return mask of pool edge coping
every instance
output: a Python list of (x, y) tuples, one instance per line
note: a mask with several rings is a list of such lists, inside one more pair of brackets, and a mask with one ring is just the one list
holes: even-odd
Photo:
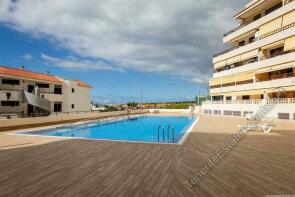
[[(78, 137), (70, 137), (54, 136), (38, 135), (30, 134), (26, 134), (24, 133), (30, 132), (34, 132), (39, 131), (45, 129), (55, 129), (61, 126), (68, 125), (66, 124), (60, 124), (51, 126), (27, 129), (20, 131), (14, 131), (10, 133), (8, 133), (9, 135), (24, 136), (28, 137), (33, 136), (31, 137), (51, 138), (55, 139), (74, 140), (88, 140), (95, 141), (114, 142), (134, 143), (147, 144), (151, 144), (170, 145), (183, 145), (183, 144), (189, 135), (193, 128), (198, 122), (200, 117), (198, 116), (197, 116), (193, 123), (188, 128), (185, 133), (177, 143), (171, 143), (155, 142), (135, 141), (120, 140), (102, 139), (97, 139)], [(87, 122), (89, 123), (94, 121), (80, 121), (73, 124), (75, 125), (79, 125), (84, 124)], [(104, 121), (115, 119), (113, 118), (106, 118), (101, 120)], [(127, 117), (129, 116), (123, 116), (119, 119), (123, 119)], [(136, 117), (140, 115), (135, 115), (131, 117)]]

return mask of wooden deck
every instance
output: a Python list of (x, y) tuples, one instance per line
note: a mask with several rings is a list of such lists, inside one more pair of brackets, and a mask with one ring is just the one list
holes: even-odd
[(295, 123), (286, 122), (277, 126), (277, 130), (268, 135), (258, 132), (252, 132), (213, 169), (205, 178), (201, 179), (200, 183), (192, 189), (185, 185), (185, 181), (196, 173), (202, 167), (205, 160), (229, 139), (236, 128), (243, 120), (235, 118), (203, 116), (193, 131), (182, 146), (98, 141), (86, 140), (69, 140), (48, 142), (41, 144), (34, 144), (34, 140), (39, 138), (16, 136), (0, 136), (0, 147), (5, 138), (5, 149), (0, 150), (0, 196), (117, 196), (178, 196), (260, 196), (278, 194), (295, 194)]

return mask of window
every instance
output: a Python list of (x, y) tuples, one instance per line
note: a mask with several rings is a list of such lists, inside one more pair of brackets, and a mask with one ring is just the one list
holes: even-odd
[(54, 94), (62, 94), (62, 87), (57, 85), (55, 86), (54, 87)]
[(32, 93), (33, 91), (34, 93), (35, 87), (34, 85), (28, 85), (28, 92)]
[(212, 100), (215, 101), (222, 101), (223, 100), (223, 96), (212, 96)]
[(54, 112), (62, 112), (62, 103), (54, 103)]
[(233, 97), (230, 96), (226, 97), (227, 102), (228, 101), (231, 101), (233, 99), (231, 98)]
[(253, 43), (255, 40), (255, 36), (249, 38), (249, 43)]
[(275, 49), (270, 50), (270, 58), (271, 58), (284, 54), (284, 47), (280, 47)]
[(252, 79), (250, 80), (240, 81), (236, 82), (236, 85), (240, 85), (253, 83), (255, 81)]
[(245, 41), (241, 41), (240, 43), (239, 41), (239, 46), (244, 46), (245, 45)]
[(253, 63), (258, 61), (258, 57), (255, 57), (248, 59), (241, 62), (240, 61), (241, 66)]
[(19, 101), (1, 101), (1, 106), (11, 106), (9, 107), (19, 106)]
[(261, 14), (259, 14), (253, 17), (253, 21), (255, 21), (261, 18)]
[(20, 85), (20, 81), (18, 80), (6, 79), (2, 79), (2, 84), (16, 85)]
[(75, 107), (75, 105), (73, 104), (71, 106), (73, 110)]
[(265, 15), (269, 14), (274, 11), (282, 7), (282, 2), (279, 3), (274, 6), (270, 8), (265, 11)]
[(36, 84), (36, 86), (38, 86), (40, 88), (49, 88), (49, 84)]
[(248, 95), (244, 96), (242, 96), (242, 100), (250, 100), (250, 96)]
[(284, 119), (289, 120), (290, 118), (290, 114), (288, 113), (278, 113), (278, 119)]
[(73, 89), (72, 87), (72, 93), (76, 92), (75, 91), (74, 87)]
[(215, 86), (210, 86), (211, 89), (217, 88), (221, 88), (221, 85), (213, 85)]
[(236, 85), (235, 82), (230, 83), (222, 84), (222, 88), (223, 87), (235, 86)]

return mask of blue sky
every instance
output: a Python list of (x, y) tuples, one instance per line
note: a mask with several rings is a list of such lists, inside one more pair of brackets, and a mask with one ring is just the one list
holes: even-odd
[(92, 95), (93, 101), (101, 103), (123, 103), (134, 100), (140, 102), (141, 100), (141, 95), (143, 95), (143, 101), (148, 102), (189, 100), (193, 99), (199, 92), (204, 95), (207, 91), (206, 85), (198, 85), (188, 80), (184, 80), (174, 76), (139, 72), (130, 70), (122, 71), (95, 71), (64, 69), (47, 64), (41, 57), (41, 54), (49, 54), (53, 56), (62, 58), (69, 55), (73, 55), (71, 51), (65, 50), (54, 46), (54, 44), (44, 38), (40, 39), (33, 38), (26, 34), (21, 33), (1, 25), (0, 28), (0, 53), (1, 65), (18, 68), (20, 65), (24, 65), (26, 69), (38, 72), (44, 73), (49, 70), (51, 74), (73, 79), (79, 79), (93, 85)]
[(0, 65), (15, 67), (24, 65), (26, 69), (41, 72), (49, 71), (53, 74), (72, 79), (79, 79), (88, 83), (94, 87), (92, 93), (94, 102), (105, 103), (125, 103), (129, 101), (141, 101), (141, 93), (145, 102), (193, 100), (198, 93), (206, 94), (209, 79), (212, 75), (212, 55), (227, 47), (222, 44), (222, 35), (236, 25), (231, 17), (249, 0), (228, 0), (224, 1), (208, 0), (197, 1), (193, 0), (124, 0), (120, 1), (114, 0), (52, 0), (48, 1), (24, 0), (19, 1), (11, 0), (0, 0)]

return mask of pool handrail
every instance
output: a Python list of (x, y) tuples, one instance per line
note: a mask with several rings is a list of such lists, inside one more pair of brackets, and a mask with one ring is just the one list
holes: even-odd
[(173, 125), (171, 123), (168, 127), (167, 133), (168, 135), (168, 143), (170, 140), (170, 129), (171, 127), (172, 137), (172, 144), (174, 142), (175, 136), (175, 130)]
[(165, 142), (165, 128), (164, 127), (160, 125), (158, 128), (158, 142), (160, 142), (160, 131), (162, 128), (162, 134), (163, 142)]

